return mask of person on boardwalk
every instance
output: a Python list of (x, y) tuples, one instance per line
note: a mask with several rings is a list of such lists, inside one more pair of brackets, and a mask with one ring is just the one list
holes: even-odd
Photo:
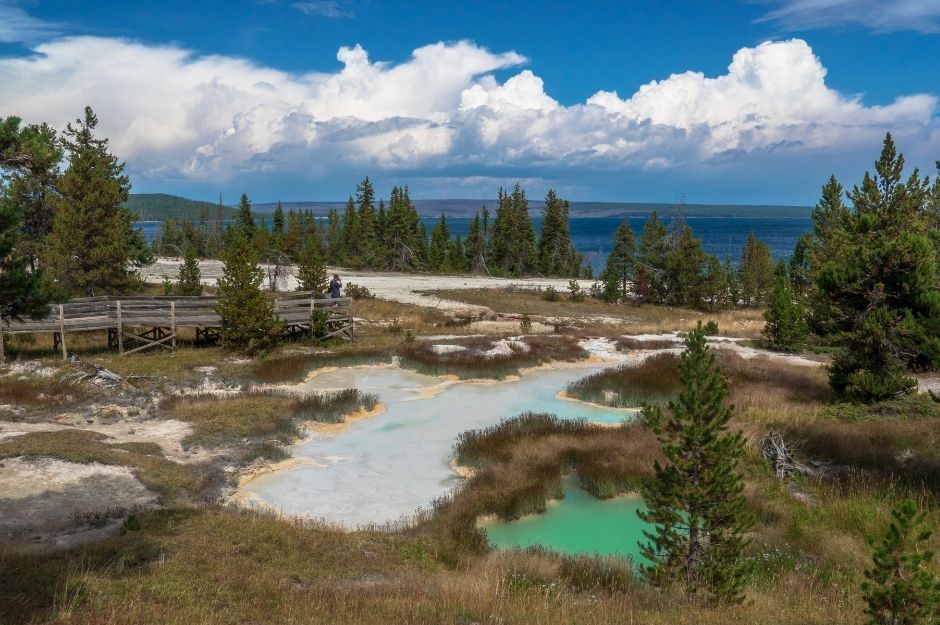
[(329, 293), (331, 298), (335, 299), (341, 297), (342, 282), (338, 274), (335, 274), (329, 284)]

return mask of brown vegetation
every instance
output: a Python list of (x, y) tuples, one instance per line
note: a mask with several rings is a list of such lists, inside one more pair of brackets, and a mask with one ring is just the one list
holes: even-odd
[[(507, 352), (495, 355), (482, 355), (485, 351), (494, 347), (498, 340), (491, 337), (470, 337), (437, 342), (423, 341), (402, 344), (397, 350), (402, 366), (430, 375), (456, 375), (461, 378), (503, 378), (509, 375), (518, 374), (521, 369), (553, 361), (574, 361), (587, 358), (588, 354), (572, 336), (526, 336), (519, 340), (506, 342)], [(461, 351), (438, 353), (433, 350), (433, 345), (446, 345), (464, 347)]]
[(618, 407), (638, 407), (648, 404), (664, 404), (676, 396), (681, 389), (681, 383), (678, 375), (679, 357), (672, 353), (662, 353), (648, 356), (638, 364), (625, 365), (596, 373), (569, 384), (566, 392), (571, 396), (586, 401)]

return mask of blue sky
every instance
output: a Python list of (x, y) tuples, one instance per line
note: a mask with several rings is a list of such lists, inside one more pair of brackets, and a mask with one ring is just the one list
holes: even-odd
[(0, 112), (61, 126), (91, 103), (120, 158), (126, 159), (137, 192), (163, 191), (204, 198), (247, 192), (260, 201), (343, 198), (366, 173), (381, 187), (407, 183), (418, 197), (493, 197), (496, 187), (519, 180), (537, 197), (550, 187), (575, 200), (670, 201), (680, 194), (695, 203), (813, 203), (826, 176), (833, 172), (852, 184), (876, 156), (883, 133), (892, 130), (910, 161), (929, 171), (940, 157), (939, 80), (935, 64), (940, 55), (940, 0), (777, 0), (737, 2), (382, 2), (361, 0), (160, 2), (0, 1)]

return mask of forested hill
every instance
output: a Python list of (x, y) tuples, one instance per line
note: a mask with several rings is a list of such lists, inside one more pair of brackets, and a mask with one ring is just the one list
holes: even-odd
[[(681, 209), (684, 216), (709, 217), (807, 217), (811, 214), (811, 207), (775, 205), (722, 205), (684, 204)], [(644, 216), (655, 210), (661, 216), (673, 216), (678, 210), (675, 204), (661, 203), (595, 202), (571, 201), (570, 216), (576, 218), (599, 217)], [(443, 212), (449, 217), (473, 217), (484, 204), (493, 212), (496, 205), (495, 198), (491, 200), (471, 199), (425, 199), (411, 200), (422, 217), (437, 217)], [(324, 215), (333, 207), (342, 213), (346, 201), (300, 201), (282, 203), (284, 210), (296, 210), (311, 209), (315, 215)], [(260, 213), (272, 213), (277, 203), (253, 203), (253, 210)], [(538, 216), (544, 205), (543, 201), (529, 198), (529, 210), (531, 215)]]
[[(217, 215), (218, 205), (212, 202), (200, 201), (162, 193), (154, 193), (152, 194), (130, 194), (125, 206), (134, 214), (136, 219), (148, 221), (160, 221), (171, 218), (180, 219), (182, 218), (195, 221), (200, 218), (201, 211), (205, 212), (206, 217), (210, 219)], [(231, 218), (234, 214), (234, 209), (230, 207), (223, 207), (224, 219)]]

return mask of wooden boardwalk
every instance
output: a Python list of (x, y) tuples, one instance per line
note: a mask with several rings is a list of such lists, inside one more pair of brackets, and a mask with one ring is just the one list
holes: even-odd
[[(102, 296), (74, 299), (52, 306), (49, 316), (42, 319), (27, 319), (5, 323), (0, 319), (0, 364), (4, 358), (4, 335), (52, 333), (54, 349), (61, 350), (63, 358), (67, 358), (66, 334), (79, 332), (107, 331), (109, 347), (116, 347), (121, 354), (130, 354), (152, 348), (176, 349), (177, 333), (182, 327), (195, 329), (197, 342), (216, 338), (223, 322), (215, 309), (218, 300), (212, 296)], [(328, 298), (308, 291), (275, 294), (275, 317), (281, 324), (284, 334), (294, 336), (311, 332), (315, 314), (326, 333), (321, 339), (339, 336), (350, 341), (354, 339), (354, 324), (351, 298)]]

